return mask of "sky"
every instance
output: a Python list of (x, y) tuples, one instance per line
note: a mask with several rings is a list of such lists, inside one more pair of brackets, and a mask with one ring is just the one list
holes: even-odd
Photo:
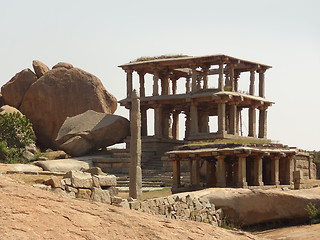
[[(18, 72), (26, 68), (32, 69), (32, 60), (39, 60), (51, 67), (59, 62), (67, 62), (97, 76), (102, 82), (105, 88), (119, 100), (126, 97), (125, 73), (118, 66), (142, 56), (156, 56), (164, 54), (184, 54), (194, 56), (211, 55), (220, 53), (248, 60), (259, 62), (273, 66), (266, 73), (266, 98), (276, 103), (268, 109), (268, 138), (283, 144), (308, 150), (320, 150), (320, 76), (318, 72), (320, 65), (320, 1), (316, 0), (270, 0), (266, 1), (246, 0), (229, 0), (224, 1), (206, 0), (191, 1), (187, 0), (167, 0), (155, 1), (151, 0), (119, 1), (97, 0), (88, 1), (80, 0), (57, 0), (53, 1), (37, 0), (0, 0), (0, 86), (4, 85)], [(127, 110), (119, 106), (115, 114), (128, 116)]]

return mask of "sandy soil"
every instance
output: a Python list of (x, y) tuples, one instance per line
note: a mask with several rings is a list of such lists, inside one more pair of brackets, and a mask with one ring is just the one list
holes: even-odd
[(98, 239), (171, 239), (169, 240), (181, 239), (262, 239), (258, 236), (254, 236), (248, 233), (237, 231), (231, 231), (209, 225), (205, 223), (199, 223), (191, 221), (186, 221), (165, 219), (157, 216), (134, 211), (113, 206), (106, 204), (62, 197), (50, 192), (37, 189), (22, 182), (18, 182), (0, 174), (0, 239), (4, 240), (9, 239)]

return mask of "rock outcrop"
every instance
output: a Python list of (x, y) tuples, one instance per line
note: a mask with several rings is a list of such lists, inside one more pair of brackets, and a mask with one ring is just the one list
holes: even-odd
[[(112, 113), (116, 110), (117, 104), (115, 97), (106, 91), (101, 82), (97, 77), (80, 69), (69, 66), (59, 63), (60, 66), (48, 71), (30, 86), (30, 85), (19, 92), (24, 96), (23, 100), (19, 109), (31, 121), (39, 143), (44, 147), (56, 148), (54, 141), (61, 126), (67, 117), (71, 117), (82, 113), (90, 109), (98, 112), (107, 113)], [(5, 101), (12, 106), (20, 106), (19, 101), (15, 102), (7, 102), (9, 89), (8, 83), (2, 88)], [(13, 78), (21, 80), (20, 75), (25, 76), (25, 70)], [(29, 69), (28, 74), (29, 78), (36, 77)], [(24, 95), (25, 90), (28, 89)], [(13, 82), (19, 82), (17, 80)]]
[(25, 95), (30, 86), (35, 82), (36, 82), (37, 78), (35, 74), (29, 69), (25, 69), (15, 75), (11, 80), (1, 87), (1, 93), (3, 97), (5, 104), (9, 105), (18, 109), (19, 109)]
[(91, 150), (109, 146), (120, 142), (129, 135), (130, 127), (129, 121), (127, 119), (120, 116), (97, 112), (90, 110), (86, 111), (86, 112), (73, 117), (67, 118), (60, 129), (56, 141), (58, 148), (63, 150), (71, 156), (81, 156), (91, 151)]
[(37, 78), (39, 78), (43, 76), (44, 74), (50, 70), (49, 67), (40, 61), (36, 60), (34, 60), (33, 63), (33, 68), (36, 74)]
[(56, 160), (38, 161), (34, 164), (40, 167), (44, 170), (46, 171), (57, 172), (63, 172), (65, 173), (72, 170), (84, 170), (89, 169), (89, 164), (85, 162), (72, 159), (59, 159), (61, 160)]

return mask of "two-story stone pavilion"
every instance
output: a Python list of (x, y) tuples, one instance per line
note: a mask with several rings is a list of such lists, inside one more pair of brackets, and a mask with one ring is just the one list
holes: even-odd
[[(165, 152), (172, 150), (174, 146), (193, 141), (221, 139), (242, 139), (251, 140), (256, 143), (267, 139), (267, 109), (274, 103), (265, 98), (265, 72), (272, 66), (220, 54), (214, 55), (197, 57), (181, 56), (177, 57), (148, 59), (128, 63), (120, 66), (127, 73), (127, 98), (119, 102), (128, 109), (132, 108), (130, 95), (134, 87), (139, 89), (141, 105), (142, 152), (147, 153), (148, 149), (155, 151), (155, 156), (160, 156)], [(279, 160), (283, 166), (282, 181), (288, 185), (292, 179), (290, 172), (294, 151), (286, 149), (282, 151), (271, 151), (264, 152), (262, 147), (256, 150), (251, 148), (243, 150), (239, 149), (225, 151), (212, 147), (207, 151), (203, 150), (193, 153), (183, 154), (178, 151), (168, 153), (169, 159), (173, 164), (174, 184), (175, 188), (180, 188), (180, 165), (182, 161), (186, 160), (190, 163), (191, 185), (196, 186), (200, 184), (200, 162), (204, 160), (208, 163), (207, 174), (208, 187), (213, 185), (222, 187), (227, 186), (228, 181), (233, 185), (243, 187), (248, 185), (247, 177), (252, 179), (248, 182), (252, 185), (263, 185), (263, 180), (267, 180), (269, 184), (279, 184)], [(154, 135), (148, 137), (147, 124), (152, 119), (147, 119), (147, 109), (154, 109)], [(179, 140), (179, 117), (182, 113), (185, 117), (185, 135), (183, 140)], [(247, 111), (247, 122), (248, 130), (247, 134), (243, 134), (242, 123), (240, 119), (242, 111)], [(209, 118), (214, 116), (217, 132), (209, 131)], [(248, 82), (247, 93), (240, 92), (238, 88), (240, 81)], [(146, 94), (145, 85), (152, 85), (153, 92), (149, 96)], [(135, 71), (139, 77), (139, 86), (133, 86)], [(209, 80), (215, 82), (216, 88), (209, 88)], [(148, 83), (145, 77), (149, 74), (153, 75)], [(177, 90), (177, 86), (184, 86), (183, 90)], [(255, 93), (256, 85), (259, 90)]]

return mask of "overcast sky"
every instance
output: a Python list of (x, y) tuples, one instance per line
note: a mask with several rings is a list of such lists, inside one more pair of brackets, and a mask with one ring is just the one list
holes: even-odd
[[(1, 86), (11, 79), (15, 74), (25, 68), (32, 68), (32, 60), (39, 60), (51, 67), (58, 62), (68, 62), (99, 77), (107, 90), (119, 100), (125, 97), (125, 74), (118, 66), (142, 56), (152, 56), (166, 54), (185, 54), (195, 56), (208, 55), (222, 53), (236, 57), (267, 64), (274, 67), (266, 72), (266, 98), (275, 102), (268, 112), (268, 138), (279, 141), (284, 144), (310, 150), (320, 150), (320, 74), (318, 70), (320, 66), (320, 0), (270, 0), (266, 1), (248, 0), (221, 1), (203, 0), (192, 1), (186, 0), (136, 1), (109, 1), (57, 0), (53, 1), (37, 0), (0, 0), (0, 82)], [(122, 107), (118, 107), (117, 114), (127, 116), (127, 111)]]

